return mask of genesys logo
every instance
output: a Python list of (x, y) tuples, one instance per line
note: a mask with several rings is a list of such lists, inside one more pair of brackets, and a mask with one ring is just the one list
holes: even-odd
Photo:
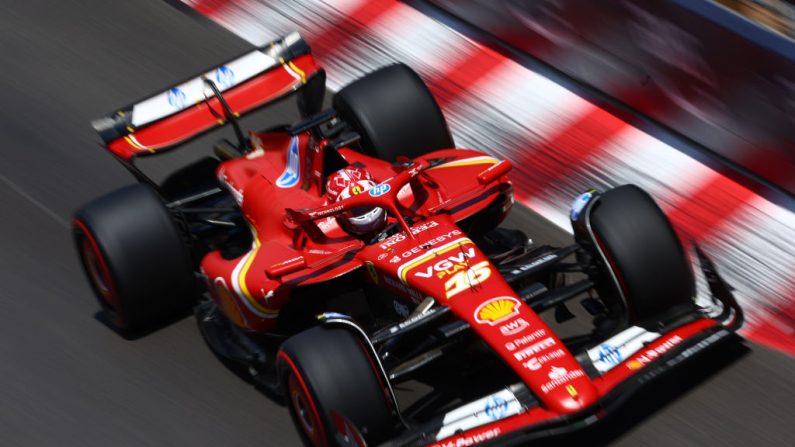
[[(454, 230), (440, 235), (432, 239), (426, 241), (419, 245), (416, 245), (406, 249), (399, 255), (395, 255), (390, 261), (392, 263), (398, 263), (405, 259), (407, 259), (422, 253), (427, 252), (428, 248), (438, 245), (443, 242), (452, 238), (453, 237), (462, 235), (463, 233), (458, 230)], [(438, 273), (439, 277), (443, 277), (442, 273)]]
[(484, 302), (477, 307), (474, 313), (475, 321), (480, 324), (487, 324), (493, 326), (513, 317), (519, 314), (519, 309), (522, 303), (516, 298), (506, 296), (502, 297), (493, 298)]

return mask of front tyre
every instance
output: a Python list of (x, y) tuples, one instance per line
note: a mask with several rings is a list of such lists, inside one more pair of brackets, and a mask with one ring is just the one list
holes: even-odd
[(634, 185), (623, 185), (597, 196), (586, 209), (584, 215), (574, 220), (575, 233), (580, 240), (587, 240), (605, 274), (601, 278), (606, 290), (611, 290), (601, 294), (611, 310), (622, 309), (627, 323), (635, 324), (652, 323), (675, 308), (686, 311), (691, 309), (695, 292), (695, 283), (692, 269), (683, 247), (670, 222), (649, 194)]
[(291, 416), (306, 445), (318, 447), (337, 445), (333, 435), (338, 431), (334, 423), (334, 413), (347, 419), (355, 426), (369, 445), (376, 445), (390, 438), (394, 434), (395, 422), (392, 411), (393, 405), (386, 387), (373, 359), (357, 335), (350, 330), (342, 327), (317, 326), (293, 336), (284, 343), (278, 355), (278, 366)]
[(82, 265), (107, 320), (121, 332), (128, 333), (149, 328), (188, 308), (193, 301), (195, 284), (191, 261), (173, 220), (157, 194), (145, 185), (135, 184), (110, 193), (91, 202), (77, 212), (72, 225), (73, 235)]

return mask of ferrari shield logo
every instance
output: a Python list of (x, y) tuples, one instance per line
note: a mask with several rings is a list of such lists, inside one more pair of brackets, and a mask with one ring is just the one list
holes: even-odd
[(374, 284), (378, 284), (379, 280), (379, 276), (377, 271), (373, 263), (369, 261), (366, 261), (365, 264), (366, 270), (367, 268), (368, 273)]

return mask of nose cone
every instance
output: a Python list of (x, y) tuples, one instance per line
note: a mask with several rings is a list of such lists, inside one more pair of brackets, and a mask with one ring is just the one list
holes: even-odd
[(535, 389), (536, 392), (544, 403), (550, 410), (563, 414), (577, 413), (595, 404), (598, 399), (598, 392), (594, 385), (582, 369), (566, 369), (553, 366), (548, 376), (548, 380)]
[(578, 384), (570, 384), (562, 386), (560, 390), (556, 390), (555, 395), (549, 395), (545, 402), (553, 411), (563, 414), (570, 414), (582, 411), (597, 403), (598, 395), (596, 388), (586, 377), (585, 380), (576, 382)]

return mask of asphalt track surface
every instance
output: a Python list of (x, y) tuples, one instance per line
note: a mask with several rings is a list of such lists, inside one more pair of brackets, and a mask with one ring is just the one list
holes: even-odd
[[(185, 14), (160, 0), (105, 1), (101, 0), (0, 1), (0, 105), (0, 143), (3, 153), (0, 162), (0, 242), (0, 446), (183, 446), (225, 445), (291, 446), (299, 442), (285, 409), (260, 393), (219, 362), (201, 340), (194, 320), (189, 317), (138, 340), (126, 340), (111, 332), (96, 316), (97, 307), (78, 264), (69, 234), (69, 221), (74, 210), (88, 200), (133, 180), (100, 146), (88, 120), (246, 50), (249, 45), (210, 22)], [(795, 433), (795, 359), (748, 343), (720, 350), (656, 384), (634, 398), (617, 417), (594, 430), (554, 442), (634, 446), (701, 445), (794, 445)], [(537, 241), (562, 242), (567, 235), (528, 211), (519, 209), (511, 223), (527, 229)], [(151, 167), (159, 175), (196, 155), (189, 151), (160, 159)], [(265, 117), (284, 122), (281, 109)]]

